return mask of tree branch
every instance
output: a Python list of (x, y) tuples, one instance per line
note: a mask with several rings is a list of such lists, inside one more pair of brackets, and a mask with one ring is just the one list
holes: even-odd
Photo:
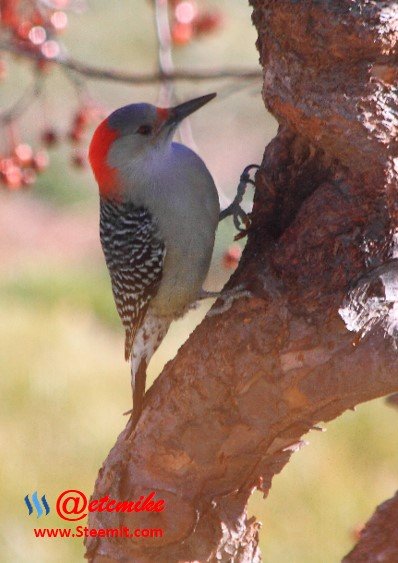
[(87, 556), (91, 561), (217, 561), (258, 562), (258, 524), (247, 518), (246, 504), (254, 487), (268, 493), (274, 475), (278, 473), (301, 444), (301, 436), (321, 421), (328, 421), (361, 402), (398, 391), (398, 367), (396, 341), (396, 261), (390, 261), (396, 251), (398, 220), (396, 190), (398, 171), (395, 165), (398, 94), (388, 79), (396, 67), (398, 7), (364, 1), (343, 0), (337, 4), (324, 0), (252, 0), (254, 21), (259, 33), (258, 46), (264, 71), (264, 101), (281, 123), (277, 137), (266, 147), (262, 165), (256, 176), (256, 191), (248, 241), (240, 263), (226, 288), (243, 285), (252, 296), (234, 300), (230, 308), (217, 313), (218, 302), (147, 393), (142, 417), (131, 435), (129, 426), (123, 431), (100, 471), (93, 497), (136, 498), (151, 489), (166, 500), (166, 510), (159, 515), (92, 513), (89, 520), (90, 527), (163, 527), (165, 536), (155, 541), (96, 538), (86, 540)]
[(32, 60), (50, 62), (69, 69), (91, 79), (98, 80), (106, 80), (130, 84), (141, 85), (158, 83), (164, 81), (202, 81), (232, 79), (240, 80), (244, 80), (261, 77), (261, 72), (256, 69), (236, 68), (209, 69), (194, 71), (187, 69), (182, 69), (167, 73), (160, 71), (152, 73), (131, 73), (93, 66), (87, 64), (69, 57), (49, 59), (37, 51), (27, 50), (23, 43), (18, 44), (14, 42), (0, 41), (0, 51), (9, 52)]
[(343, 563), (372, 563), (376, 561), (382, 561), (388, 563), (393, 563), (398, 561), (398, 491), (393, 498), (380, 505), (361, 533), (359, 542), (351, 552), (343, 559)]
[(8, 108), (0, 112), (0, 120), (1, 124), (6, 125), (10, 123), (19, 117), (29, 108), (33, 101), (38, 98), (42, 90), (43, 83), (41, 77), (36, 77), (31, 85), (29, 85), (20, 97)]

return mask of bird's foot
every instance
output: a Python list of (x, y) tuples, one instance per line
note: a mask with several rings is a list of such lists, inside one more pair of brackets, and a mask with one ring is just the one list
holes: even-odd
[(212, 308), (206, 315), (210, 317), (218, 315), (223, 313), (230, 309), (234, 301), (238, 299), (247, 297), (248, 298), (252, 297), (252, 294), (249, 290), (245, 289), (244, 285), (240, 284), (234, 288), (226, 291), (222, 293), (212, 292), (204, 292), (210, 294), (202, 298), (215, 297), (219, 298), (222, 302), (222, 304)]
[(198, 300), (198, 301), (207, 299), (218, 298), (221, 296), (221, 292), (215, 291), (207, 291), (203, 289), (202, 289), (199, 295)]
[[(251, 170), (260, 168), (260, 165), (252, 164), (246, 167), (240, 177), (240, 181), (238, 185), (236, 196), (230, 205), (221, 212), (218, 220), (221, 221), (227, 217), (232, 216), (235, 227), (239, 233), (235, 236), (235, 240), (238, 240), (246, 236), (250, 227), (250, 219), (248, 214), (241, 207), (242, 200), (246, 190), (247, 184), (255, 185), (253, 180), (250, 177)], [(245, 228), (241, 228), (243, 224)]]
[(209, 291), (202, 289), (199, 294), (196, 301), (195, 301), (189, 305), (189, 310), (196, 310), (199, 306), (201, 301), (208, 299), (216, 299), (222, 296), (221, 292), (215, 291)]

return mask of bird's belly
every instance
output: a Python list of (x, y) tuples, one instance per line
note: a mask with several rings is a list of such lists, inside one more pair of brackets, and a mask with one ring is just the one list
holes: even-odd
[(205, 249), (194, 240), (193, 237), (180, 238), (179, 243), (171, 248), (166, 245), (166, 253), (162, 278), (158, 291), (156, 295), (151, 303), (151, 307), (160, 315), (178, 317), (182, 316), (187, 310), (191, 304), (195, 302), (198, 298), (209, 269), (214, 241), (214, 236)]
[(151, 181), (134, 188), (134, 204), (148, 209), (158, 230), (158, 239), (164, 242), (165, 250), (161, 281), (156, 294), (151, 301), (151, 306), (158, 314), (176, 318), (182, 315), (193, 302), (197, 300), (208, 271), (212, 255), (219, 214), (219, 202), (216, 188), (209, 172), (198, 156), (182, 146), (173, 145), (173, 150), (168, 153), (168, 160), (164, 161), (160, 170), (158, 161), (150, 163)]

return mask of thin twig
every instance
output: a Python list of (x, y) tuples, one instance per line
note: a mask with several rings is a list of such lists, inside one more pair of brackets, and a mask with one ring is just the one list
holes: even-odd
[(158, 105), (168, 107), (174, 102), (174, 88), (173, 84), (168, 78), (175, 71), (172, 55), (172, 47), (168, 8), (168, 0), (154, 0), (154, 10), (158, 48), (158, 68), (159, 74), (163, 77), (159, 90)]
[[(174, 103), (179, 101), (175, 91), (175, 84), (167, 78), (175, 72), (172, 48), (172, 41), (170, 25), (168, 0), (154, 0), (154, 7), (156, 28), (158, 43), (158, 70), (164, 78), (161, 82), (158, 99), (158, 105), (168, 107)], [(197, 149), (192, 130), (189, 118), (187, 118), (180, 124), (178, 132), (181, 141), (195, 150)]]
[(129, 84), (141, 85), (157, 83), (165, 80), (172, 81), (202, 81), (232, 79), (246, 80), (252, 78), (259, 78), (262, 76), (261, 71), (244, 67), (240, 68), (235, 67), (227, 68), (206, 69), (194, 71), (185, 69), (174, 70), (171, 74), (159, 71), (154, 73), (132, 73), (94, 66), (88, 65), (82, 62), (68, 57), (49, 59), (36, 51), (28, 51), (22, 44), (0, 41), (0, 51), (5, 51), (38, 61), (43, 61), (50, 62), (69, 69), (94, 80), (107, 80)]
[(33, 100), (39, 96), (42, 90), (42, 82), (41, 78), (36, 78), (32, 84), (28, 86), (20, 98), (11, 106), (7, 109), (1, 112), (0, 113), (0, 124), (7, 125), (22, 115), (30, 106)]

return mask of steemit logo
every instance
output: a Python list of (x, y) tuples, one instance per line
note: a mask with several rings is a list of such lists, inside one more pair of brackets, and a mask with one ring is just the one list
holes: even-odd
[[(50, 508), (44, 494), (41, 498), (41, 503), (38, 498), (38, 494), (36, 490), (31, 496), (34, 507), (37, 513), (37, 518), (40, 518), (43, 514), (43, 506), (44, 508), (46, 517), (50, 513)], [(29, 516), (34, 512), (33, 507), (28, 494), (24, 497), (24, 501), (27, 507), (29, 512)]]

